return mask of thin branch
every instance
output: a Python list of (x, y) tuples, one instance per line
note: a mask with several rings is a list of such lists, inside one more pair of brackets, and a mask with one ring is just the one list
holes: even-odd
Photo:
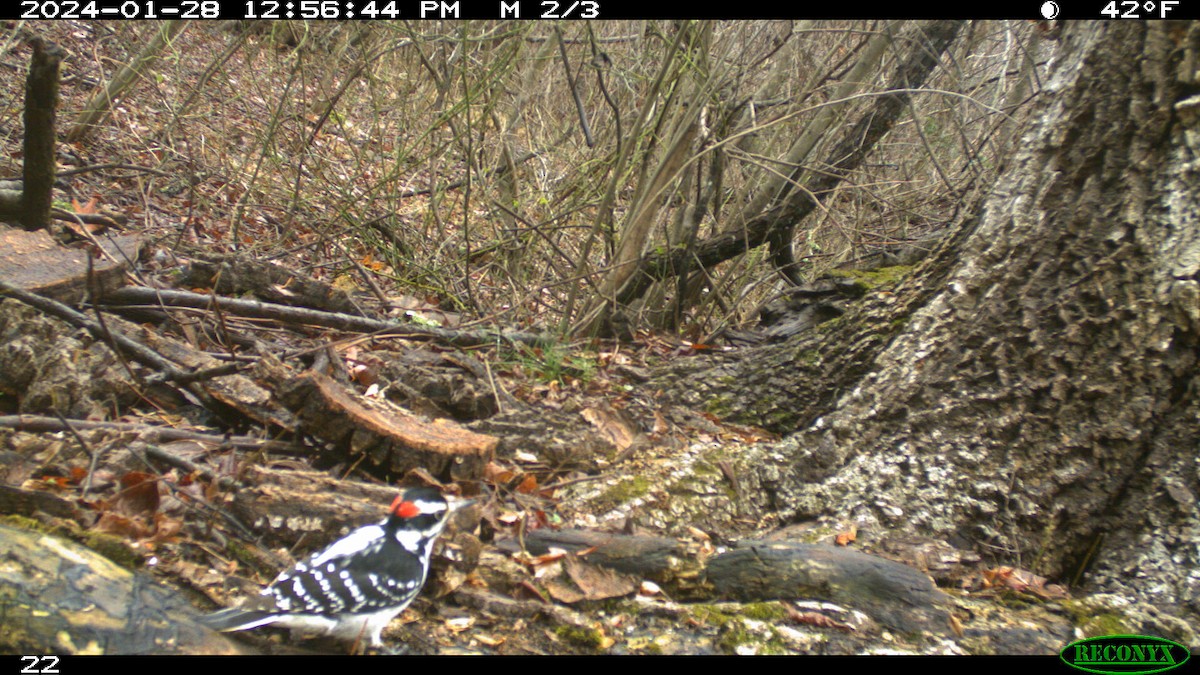
[(149, 443), (185, 440), (231, 445), (239, 448), (254, 449), (295, 456), (310, 456), (314, 450), (302, 444), (243, 436), (229, 436), (143, 424), (78, 420), (64, 420), (34, 415), (9, 415), (0, 417), (0, 427), (30, 432), (62, 432), (71, 428), (82, 430), (102, 429), (138, 433), (141, 440)]

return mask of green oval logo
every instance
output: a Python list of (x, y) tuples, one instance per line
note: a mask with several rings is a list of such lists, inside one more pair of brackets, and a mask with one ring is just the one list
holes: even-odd
[(1176, 642), (1153, 636), (1129, 635), (1115, 635), (1090, 638), (1069, 643), (1060, 653), (1060, 657), (1067, 664), (1080, 670), (1106, 675), (1113, 674), (1131, 675), (1162, 672), (1182, 666), (1191, 657), (1188, 648)]

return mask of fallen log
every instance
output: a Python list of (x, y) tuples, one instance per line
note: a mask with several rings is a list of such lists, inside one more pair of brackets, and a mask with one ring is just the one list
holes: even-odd
[(545, 336), (513, 331), (471, 331), (446, 329), (441, 327), (381, 320), (341, 313), (286, 306), (257, 301), (235, 299), (212, 294), (208, 295), (176, 290), (164, 290), (141, 287), (127, 287), (103, 294), (102, 301), (112, 308), (131, 305), (198, 308), (205, 309), (215, 306), (226, 312), (240, 316), (269, 319), (288, 324), (313, 325), (348, 331), (418, 339), (434, 339), (458, 346), (477, 346), (494, 344), (498, 342), (545, 345), (549, 339)]
[(376, 466), (398, 474), (421, 468), (442, 481), (479, 480), (487, 463), (493, 458), (498, 438), (473, 432), (448, 419), (425, 420), (386, 400), (365, 398), (325, 375), (310, 371), (277, 386), (276, 395), (297, 417), (302, 431), (334, 445), (351, 459), (363, 455)]
[[(904, 564), (852, 549), (788, 541), (744, 541), (731, 550), (713, 554), (709, 548), (676, 539), (585, 531), (539, 529), (524, 536), (524, 550), (534, 555), (546, 555), (553, 547), (577, 555), (585, 562), (654, 580), (674, 597), (691, 601), (733, 600), (744, 602), (813, 599), (847, 605), (867, 614), (878, 623), (893, 630), (948, 635), (953, 631), (949, 612), (950, 600), (923, 572)], [(513, 539), (498, 543), (501, 549), (515, 551), (521, 545)]]
[(82, 546), (55, 536), (0, 524), (0, 556), (6, 563), (0, 570), (0, 586), (5, 609), (0, 616), (0, 651), (11, 654), (251, 654), (256, 651), (232, 641), (197, 622), (199, 613), (182, 595), (141, 572), (132, 572)]

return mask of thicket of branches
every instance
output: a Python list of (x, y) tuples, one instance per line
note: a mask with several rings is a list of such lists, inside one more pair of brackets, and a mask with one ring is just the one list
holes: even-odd
[[(122, 204), (149, 231), (167, 234), (163, 246), (194, 240), (284, 260), (324, 278), (365, 282), (458, 308), (478, 320), (587, 333), (642, 254), (685, 249), (713, 234), (733, 232), (826, 167), (829, 151), (884, 89), (888, 70), (910, 49), (911, 22), (451, 22), (191, 24), (163, 38), (161, 23), (81, 23), (65, 66), (62, 119), (69, 122), (91, 105), (97, 92), (152, 43), (159, 57), (111, 102), (111, 112), (72, 132), (76, 151), (94, 162), (123, 162), (155, 169), (156, 173), (109, 171), (77, 176), (76, 192)], [(991, 183), (1020, 124), (1022, 107), (1036, 91), (1050, 48), (1030, 22), (983, 22), (967, 25), (897, 126), (794, 233), (796, 276), (811, 276), (895, 243), (913, 240), (944, 225), (968, 189)], [(696, 336), (746, 320), (783, 283), (766, 250), (762, 246), (711, 269), (691, 268), (654, 286), (627, 310), (639, 327), (691, 328)], [(130, 54), (127, 64), (99, 60), (96, 44), (115, 40)], [(20, 97), (7, 96), (6, 108), (16, 110)]]

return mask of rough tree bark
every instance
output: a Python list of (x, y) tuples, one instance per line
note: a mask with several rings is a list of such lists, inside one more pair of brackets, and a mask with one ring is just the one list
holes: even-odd
[(36, 37), (32, 42), (33, 52), (26, 88), (24, 155), (24, 191), (22, 199), (21, 220), (24, 229), (32, 231), (46, 228), (49, 224), (49, 215), (52, 203), (52, 190), (56, 175), (55, 148), (57, 140), (55, 130), (56, 113), (59, 97), (59, 70), (64, 53), (60, 48)]
[(1188, 23), (1076, 23), (1065, 28), (1061, 54), (1018, 150), (992, 191), (935, 254), (890, 293), (875, 294), (846, 315), (786, 343), (747, 350), (716, 364), (677, 364), (660, 381), (674, 399), (792, 435), (780, 443), (750, 451), (732, 460), (748, 503), (737, 508), (776, 513), (781, 522), (857, 520), (862, 538), (897, 532), (928, 534), (1078, 586), (1123, 592), (1194, 617), (1200, 615), (1200, 471), (1197, 463), (1200, 411), (1196, 365), (1200, 334), (1200, 141), (1200, 96), (1194, 96), (1200, 28)]

